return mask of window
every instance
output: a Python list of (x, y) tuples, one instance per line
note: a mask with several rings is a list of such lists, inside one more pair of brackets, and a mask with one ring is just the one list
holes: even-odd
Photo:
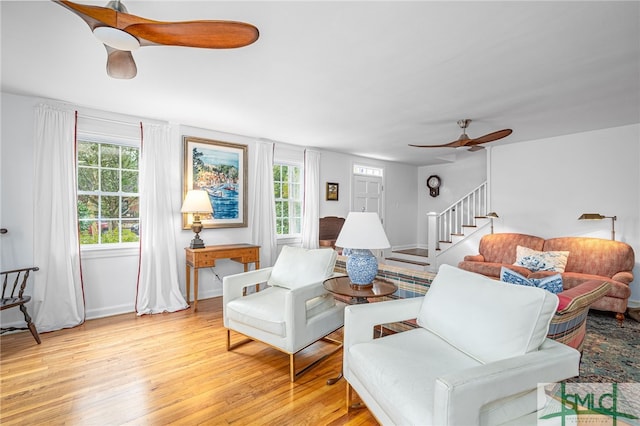
[(77, 158), (78, 186), (78, 198), (77, 202), (79, 223), (80, 241), (82, 245), (90, 245), (113, 244), (139, 241), (139, 215), (138, 172), (140, 151), (138, 147), (112, 143), (96, 142), (79, 138)]
[(383, 169), (381, 168), (374, 167), (354, 164), (353, 167), (353, 174), (357, 175), (361, 175), (381, 177), (383, 176)]
[(295, 165), (281, 164), (275, 164), (273, 168), (274, 182), (274, 190), (276, 213), (276, 231), (277, 237), (289, 237), (301, 234), (302, 212), (302, 178), (301, 167)]

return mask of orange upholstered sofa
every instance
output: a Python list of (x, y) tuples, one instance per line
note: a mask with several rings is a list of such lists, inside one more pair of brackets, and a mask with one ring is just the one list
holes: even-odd
[(564, 237), (548, 239), (517, 233), (486, 234), (481, 240), (479, 246), (479, 254), (465, 256), (458, 266), (463, 269), (499, 279), (503, 266), (519, 273), (528, 278), (541, 278), (558, 273), (551, 271), (540, 271), (534, 272), (522, 266), (514, 265), (517, 259), (517, 246), (527, 247), (540, 252), (561, 251), (568, 252), (565, 269), (561, 274), (563, 279), (563, 286), (565, 290), (573, 288), (587, 281), (595, 280), (610, 283), (609, 291), (602, 297), (591, 304), (591, 308), (616, 313), (616, 318), (621, 322), (624, 318), (631, 291), (629, 285), (634, 278), (632, 271), (635, 264), (634, 252), (631, 246), (623, 242), (587, 237)]

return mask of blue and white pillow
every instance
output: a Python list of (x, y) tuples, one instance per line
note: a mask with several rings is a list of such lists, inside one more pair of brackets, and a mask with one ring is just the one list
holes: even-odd
[(516, 261), (514, 265), (525, 267), (533, 272), (542, 271), (564, 272), (568, 260), (569, 252), (567, 251), (539, 251), (518, 245), (516, 248)]
[(534, 278), (529, 279), (514, 271), (502, 266), (501, 271), (500, 280), (507, 283), (541, 288), (555, 294), (557, 294), (563, 291), (563, 282), (561, 274), (557, 274), (543, 278), (538, 279)]

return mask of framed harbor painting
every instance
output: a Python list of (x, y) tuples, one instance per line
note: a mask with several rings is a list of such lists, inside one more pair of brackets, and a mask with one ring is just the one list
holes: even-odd
[[(198, 189), (207, 191), (213, 208), (213, 214), (201, 215), (201, 221), (204, 228), (220, 228), (247, 227), (247, 158), (248, 146), (245, 145), (187, 136), (183, 136), (184, 150), (184, 184), (183, 201), (188, 190)], [(192, 214), (183, 214), (183, 229), (189, 229), (193, 220)]]

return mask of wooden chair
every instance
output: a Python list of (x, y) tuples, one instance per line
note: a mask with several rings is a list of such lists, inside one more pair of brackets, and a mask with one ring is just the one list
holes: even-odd
[(2, 295), (0, 307), (0, 311), (18, 306), (25, 318), (27, 327), (0, 327), (0, 334), (10, 331), (17, 330), (29, 330), (38, 344), (42, 343), (41, 342), (38, 332), (27, 311), (25, 304), (31, 300), (31, 296), (27, 296), (23, 295), (29, 275), (31, 271), (39, 271), (38, 266), (7, 271), (0, 272), (0, 276), (2, 276)]
[(344, 223), (345, 218), (333, 216), (328, 216), (319, 219), (319, 247), (330, 247), (335, 249), (335, 243)]

